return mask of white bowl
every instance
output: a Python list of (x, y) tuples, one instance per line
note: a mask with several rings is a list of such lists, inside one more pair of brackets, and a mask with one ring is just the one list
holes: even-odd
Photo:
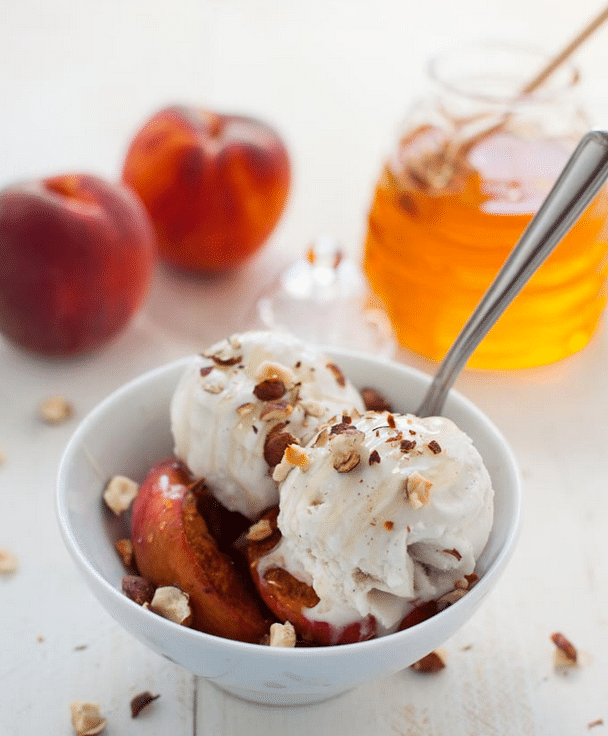
[[(265, 704), (292, 705), (322, 701), (354, 687), (403, 669), (442, 644), (469, 618), (496, 583), (513, 550), (520, 521), (520, 484), (516, 463), (508, 444), (488, 418), (475, 406), (456, 392), (451, 392), (444, 412), (471, 436), (488, 466), (495, 490), (495, 519), (489, 541), (478, 563), (479, 582), (459, 601), (423, 623), (389, 636), (354, 644), (330, 647), (288, 649), (267, 647), (220, 638), (177, 625), (137, 605), (121, 592), (121, 581), (125, 571), (112, 543), (128, 535), (124, 522), (113, 517), (102, 501), (102, 491), (109, 477), (119, 473), (141, 481), (152, 464), (172, 453), (172, 442), (169, 426), (169, 401), (188, 360), (182, 359), (138, 377), (109, 396), (82, 421), (67, 446), (59, 468), (57, 499), (58, 519), (65, 544), (99, 602), (119, 624), (158, 653), (238, 697)], [(334, 350), (328, 352), (355, 385), (377, 387), (392, 403), (397, 412), (415, 411), (431, 379), (410, 367), (351, 352)]]

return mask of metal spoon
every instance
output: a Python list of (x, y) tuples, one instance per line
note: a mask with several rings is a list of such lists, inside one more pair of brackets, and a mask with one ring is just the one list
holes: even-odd
[(608, 176), (608, 131), (591, 131), (582, 138), (556, 182), (485, 294), (442, 361), (422, 403), (416, 413), (420, 416), (440, 415), (447, 395), (460, 371), (472, 353), (502, 313), (585, 210)]

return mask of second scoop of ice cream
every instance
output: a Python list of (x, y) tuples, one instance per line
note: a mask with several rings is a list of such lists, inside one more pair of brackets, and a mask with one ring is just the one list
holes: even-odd
[(490, 477), (470, 438), (449, 419), (438, 417), (420, 419), (412, 415), (369, 412), (350, 421), (341, 421), (323, 429), (305, 450), (298, 467), (289, 468), (286, 457), (274, 475), (286, 475), (281, 485), (278, 524), (283, 539), (263, 564), (284, 566), (291, 574), (312, 586), (321, 602), (307, 612), (309, 617), (341, 624), (372, 614), (384, 631), (392, 631), (415, 604), (438, 598), (455, 589), (465, 588), (488, 538), (493, 518), (493, 494)]

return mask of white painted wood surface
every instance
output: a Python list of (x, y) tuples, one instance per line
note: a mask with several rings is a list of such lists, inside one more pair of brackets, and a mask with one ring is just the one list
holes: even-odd
[[(294, 164), (294, 185), (288, 212), (263, 253), (238, 273), (213, 283), (180, 278), (160, 270), (143, 313), (112, 345), (92, 358), (63, 364), (34, 360), (0, 342), (0, 446), (6, 458), (0, 469), (0, 545), (19, 556), (19, 571), (0, 580), (0, 736), (71, 735), (69, 702), (78, 699), (98, 701), (108, 722), (107, 736), (147, 733), (177, 736), (294, 736), (334, 734), (393, 736), (572, 735), (608, 733), (608, 432), (608, 336), (603, 329), (583, 353), (552, 367), (510, 373), (464, 373), (457, 387), (490, 415), (510, 441), (521, 464), (525, 491), (524, 525), (516, 554), (500, 585), (471, 622), (443, 647), (448, 667), (432, 678), (407, 671), (319, 706), (291, 709), (264, 708), (236, 701), (147, 650), (121, 630), (93, 600), (63, 548), (54, 515), (54, 481), (61, 452), (77, 421), (111, 390), (144, 370), (194, 351), (233, 330), (248, 326), (255, 296), (279, 269), (300, 254), (311, 237), (325, 230), (340, 236), (354, 255), (359, 252), (370, 194), (384, 153), (412, 96), (423, 87), (424, 59), (447, 42), (479, 37), (534, 41), (552, 50), (598, 9), (596, 2), (441, 0), (417, 4), (403, 0), (227, 0), (174, 1), (5, 0), (0, 3), (0, 184), (67, 170), (88, 170), (115, 178), (129, 137), (148, 114), (170, 101), (190, 102), (260, 115), (275, 124), (288, 140)], [(579, 54), (587, 99), (597, 125), (608, 124), (608, 27)], [(36, 420), (37, 402), (54, 393), (66, 394), (77, 408), (74, 420), (54, 428)], [(581, 666), (564, 677), (554, 669), (550, 633), (562, 630), (581, 651)], [(144, 689), (162, 696), (136, 719), (130, 719), (129, 700)], [(434, 366), (403, 353), (400, 358), (430, 372)]]

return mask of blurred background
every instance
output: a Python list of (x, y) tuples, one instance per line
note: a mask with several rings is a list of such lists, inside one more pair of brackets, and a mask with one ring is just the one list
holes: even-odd
[[(425, 3), (408, 0), (154, 0), (0, 0), (0, 97), (2, 101), (0, 186), (15, 180), (72, 170), (94, 172), (110, 178), (117, 177), (129, 138), (153, 111), (172, 102), (199, 104), (220, 111), (232, 111), (261, 117), (277, 127), (289, 145), (295, 177), (288, 208), (268, 247), (298, 253), (308, 240), (320, 232), (330, 231), (355, 251), (360, 248), (370, 199), (382, 161), (413, 98), (424, 89), (426, 62), (431, 55), (451, 45), (475, 39), (498, 39), (535, 45), (550, 53), (564, 45), (603, 6), (600, 1), (530, 0), (431, 0)], [(608, 27), (599, 30), (576, 55), (586, 103), (596, 125), (608, 124)]]

